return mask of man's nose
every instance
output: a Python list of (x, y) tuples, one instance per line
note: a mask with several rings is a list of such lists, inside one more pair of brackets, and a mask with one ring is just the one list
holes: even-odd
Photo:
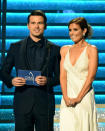
[(35, 26), (37, 29), (39, 26), (39, 24), (36, 23)]

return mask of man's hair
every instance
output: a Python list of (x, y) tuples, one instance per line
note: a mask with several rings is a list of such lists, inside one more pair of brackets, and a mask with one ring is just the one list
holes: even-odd
[(44, 12), (40, 10), (33, 10), (30, 15), (29, 14), (27, 21), (29, 25), (30, 17), (33, 16), (42, 16), (44, 19), (44, 23), (46, 27), (47, 22), (47, 18)]

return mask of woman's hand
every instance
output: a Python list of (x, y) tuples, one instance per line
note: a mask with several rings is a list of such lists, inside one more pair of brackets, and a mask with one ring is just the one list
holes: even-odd
[(80, 103), (81, 100), (78, 98), (70, 98), (69, 101), (71, 107), (72, 107), (76, 106), (79, 102)]
[(73, 107), (77, 105), (79, 103), (80, 103), (81, 100), (78, 98), (70, 98), (67, 96), (65, 97), (64, 98), (65, 102), (67, 107)]
[(67, 95), (65, 98), (64, 96), (64, 100), (67, 107), (68, 106), (69, 108), (70, 104), (70, 99)]

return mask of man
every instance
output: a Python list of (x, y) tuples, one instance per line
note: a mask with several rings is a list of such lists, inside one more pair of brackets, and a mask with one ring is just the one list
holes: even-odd
[[(59, 62), (60, 57), (59, 53), (60, 47), (49, 42), (43, 35), (46, 28), (46, 25), (47, 19), (45, 15), (42, 11), (38, 10), (34, 10), (28, 17), (28, 23), (27, 25), (30, 32), (30, 33), (29, 37), (28, 37), (23, 40), (13, 44), (11, 44), (8, 54), (4, 63), (1, 70), (1, 77), (4, 83), (10, 88), (15, 85), (14, 105), (15, 123), (15, 131), (34, 131), (34, 123), (36, 131), (53, 131), (53, 120), (55, 104), (54, 101), (53, 86), (59, 84)], [(41, 71), (41, 75), (36, 77), (35, 79), (36, 83), (40, 86), (31, 85), (27, 85), (24, 77), (19, 77), (18, 75), (18, 71), (20, 70), (26, 70)], [(12, 67), (15, 66), (17, 77), (14, 77), (10, 75)]]

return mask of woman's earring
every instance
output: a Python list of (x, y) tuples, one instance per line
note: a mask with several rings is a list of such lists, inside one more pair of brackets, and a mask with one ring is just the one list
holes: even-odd
[(85, 33), (84, 32), (83, 37), (85, 37)]

